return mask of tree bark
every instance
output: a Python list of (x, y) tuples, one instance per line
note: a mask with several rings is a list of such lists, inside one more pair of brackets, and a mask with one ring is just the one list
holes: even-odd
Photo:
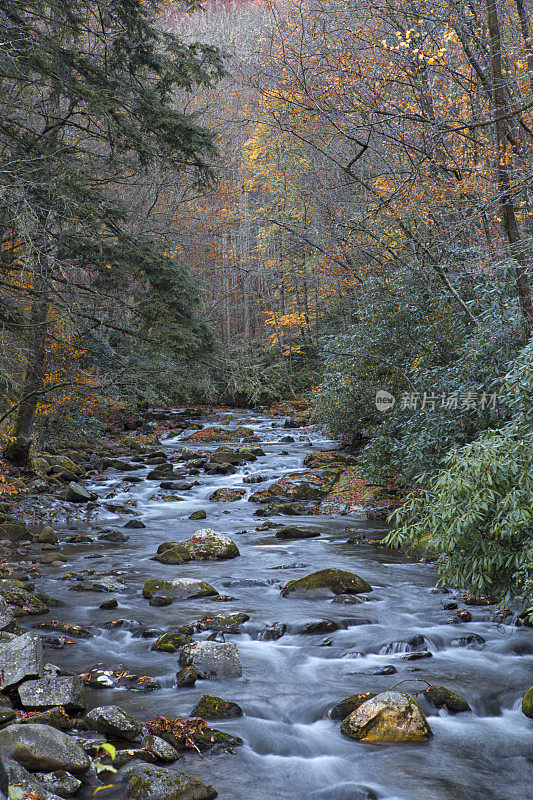
[(494, 113), (494, 126), (496, 142), (496, 171), (499, 190), (499, 203), (502, 213), (503, 226), (510, 245), (511, 253), (516, 262), (515, 270), (518, 299), (528, 340), (533, 332), (533, 306), (528, 271), (529, 267), (520, 230), (511, 188), (510, 170), (507, 159), (507, 129), (506, 116), (510, 116), (511, 110), (508, 106), (505, 89), (505, 82), (502, 65), (501, 40), (499, 21), (496, 0), (486, 0), (488, 26), (490, 41), (490, 54), (492, 78), (492, 89)]
[[(28, 463), (37, 408), (43, 388), (49, 302), (45, 270), (42, 272), (34, 272), (34, 296), (31, 312), (31, 323), (28, 346), (28, 352), (23, 385), (21, 393), (22, 398), (19, 403), (15, 419), (8, 443), (4, 449), (3, 457), (18, 466), (24, 466)], [(35, 265), (41, 269), (44, 264)]]

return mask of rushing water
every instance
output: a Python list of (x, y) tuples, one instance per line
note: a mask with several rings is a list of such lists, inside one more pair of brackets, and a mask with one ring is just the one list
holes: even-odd
[[(98, 606), (107, 595), (66, 591), (68, 583), (56, 580), (65, 570), (51, 570), (49, 583), (39, 586), (69, 603), (54, 616), (100, 630), (95, 636), (49, 658), (80, 672), (95, 662), (124, 663), (133, 671), (158, 678), (164, 688), (147, 694), (123, 690), (90, 691), (91, 705), (118, 704), (145, 721), (156, 716), (186, 716), (204, 692), (237, 701), (246, 712), (243, 718), (212, 724), (244, 738), (245, 744), (233, 753), (183, 757), (173, 767), (193, 774), (218, 788), (220, 800), (370, 800), (526, 800), (531, 794), (532, 723), (520, 711), (521, 696), (533, 680), (533, 631), (489, 622), (493, 609), (471, 607), (473, 622), (456, 625), (445, 624), (451, 615), (441, 606), (450, 597), (435, 589), (435, 570), (373, 545), (347, 543), (348, 536), (380, 537), (384, 527), (358, 516), (275, 517), (280, 524), (311, 524), (321, 530), (322, 537), (297, 541), (278, 541), (271, 531), (255, 531), (264, 520), (253, 516), (257, 506), (251, 502), (209, 503), (208, 496), (218, 487), (244, 487), (248, 494), (270, 484), (242, 484), (246, 474), (259, 473), (272, 480), (299, 467), (310, 449), (330, 449), (335, 445), (311, 429), (285, 430), (270, 417), (238, 413), (230, 426), (246, 424), (257, 432), (266, 455), (227, 476), (196, 476), (199, 483), (174, 503), (150, 498), (161, 492), (158, 481), (124, 482), (126, 475), (111, 469), (95, 486), (101, 499), (111, 496), (114, 503), (134, 502), (147, 528), (127, 530), (131, 540), (121, 544), (66, 545), (70, 569), (124, 569), (126, 583), (116, 611), (101, 611)], [(448, 686), (469, 700), (473, 712), (453, 716), (423, 705), (435, 737), (421, 744), (364, 744), (342, 737), (338, 721), (328, 719), (328, 710), (344, 697), (366, 691), (382, 691), (403, 681), (399, 689), (415, 692), (426, 688), (424, 681)], [(251, 616), (241, 634), (225, 636), (238, 645), (244, 677), (230, 681), (199, 681), (194, 688), (176, 689), (178, 655), (150, 651), (153, 638), (134, 637), (135, 631), (101, 629), (108, 619), (127, 618), (164, 632), (212, 613), (243, 611)], [(366, 602), (344, 605), (325, 599), (281, 598), (279, 585), (326, 566), (356, 571), (374, 587)], [(232, 561), (188, 563), (176, 567), (151, 561), (160, 542), (189, 538), (197, 528), (207, 526), (232, 537), (242, 554)], [(146, 578), (199, 577), (235, 599), (223, 603), (205, 599), (178, 601), (165, 608), (152, 608), (140, 593)], [(422, 635), (434, 657), (416, 661), (401, 660), (402, 642)], [(335, 620), (341, 628), (332, 634), (304, 635), (298, 632), (304, 623), (319, 619)], [(287, 633), (277, 641), (260, 641), (259, 632), (276, 621), (288, 624)], [(99, 511), (98, 527), (117, 527), (130, 519)], [(486, 644), (476, 650), (453, 641), (473, 633), (482, 636)], [(170, 456), (183, 448), (182, 436), (162, 442)], [(190, 513), (201, 508), (208, 510), (207, 521), (189, 521)], [(397, 667), (396, 675), (375, 675), (377, 670), (390, 663)], [(279, 442), (289, 432), (296, 441), (290, 444)], [(77, 523), (77, 533), (91, 525)]]

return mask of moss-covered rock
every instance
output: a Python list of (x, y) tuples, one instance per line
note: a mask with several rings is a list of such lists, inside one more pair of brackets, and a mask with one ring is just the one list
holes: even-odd
[(294, 525), (281, 527), (275, 534), (277, 538), (284, 539), (297, 539), (314, 538), (320, 536), (320, 531), (310, 528), (304, 528)]
[(162, 579), (155, 578), (146, 580), (143, 589), (143, 597), (150, 599), (162, 592), (176, 599), (182, 599), (203, 597), (216, 596), (219, 594), (217, 590), (209, 584), (204, 581), (191, 578), (176, 578), (170, 581)]
[(198, 779), (187, 774), (144, 763), (137, 758), (121, 770), (121, 774), (124, 778), (126, 785), (124, 796), (125, 800), (212, 800), (217, 797), (217, 792), (214, 788), (203, 783)]
[(342, 733), (352, 738), (368, 742), (377, 742), (394, 741), (401, 742), (426, 740), (432, 736), (432, 732), (423, 713), (413, 697), (403, 692), (393, 691), (388, 691), (376, 695), (363, 703), (347, 717), (343, 721), (341, 725)]
[(199, 509), (191, 514), (188, 519), (195, 520), (206, 519), (207, 514), (205, 510), (203, 509)]
[(203, 695), (193, 709), (190, 716), (198, 716), (207, 720), (215, 720), (230, 719), (242, 716), (243, 712), (240, 706), (235, 701), (226, 701), (219, 697), (208, 695)]
[(177, 631), (179, 632), (173, 632), (165, 633), (154, 642), (151, 647), (151, 651), (158, 651), (170, 653), (176, 652), (184, 646), (188, 644), (192, 644), (193, 640), (187, 633)]
[(522, 702), (522, 706), (521, 706), (523, 714), (529, 718), (533, 719), (533, 685), (525, 693)]
[(341, 594), (354, 594), (372, 591), (372, 588), (368, 582), (354, 573), (334, 568), (328, 568), (310, 574), (301, 578), (290, 581), (282, 588), (281, 592), (284, 597), (294, 593), (320, 592), (327, 589), (336, 595)]
[(241, 499), (245, 496), (246, 492), (244, 489), (238, 488), (230, 488), (224, 487), (216, 490), (210, 495), (209, 500), (212, 502), (233, 502)]
[(472, 710), (470, 706), (466, 700), (456, 693), (445, 687), (437, 685), (430, 685), (424, 690), (423, 695), (436, 709), (446, 708), (452, 714), (463, 712)]
[(331, 719), (339, 719), (343, 720), (365, 702), (370, 699), (376, 696), (376, 693), (366, 692), (357, 695), (353, 695), (346, 698), (341, 701), (332, 708), (329, 715)]
[(218, 631), (228, 633), (238, 633), (242, 624), (250, 619), (248, 614), (241, 612), (234, 612), (236, 613), (207, 615), (195, 623), (195, 627), (201, 631), (209, 630), (214, 631)]
[(196, 531), (194, 536), (184, 542), (167, 542), (160, 546), (154, 560), (168, 564), (178, 564), (188, 561), (195, 560), (199, 561), (232, 559), (240, 555), (237, 545), (228, 537), (211, 529), (207, 528)]

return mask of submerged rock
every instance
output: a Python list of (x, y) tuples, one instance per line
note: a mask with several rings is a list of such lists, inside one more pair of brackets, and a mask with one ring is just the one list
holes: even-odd
[(242, 676), (242, 668), (240, 662), (238, 649), (234, 643), (220, 643), (209, 641), (201, 641), (191, 645), (185, 646), (180, 653), (179, 662), (181, 666), (195, 666), (199, 678), (234, 678)]
[(191, 716), (198, 716), (203, 719), (212, 720), (232, 719), (243, 715), (242, 709), (235, 701), (226, 701), (219, 697), (208, 695), (203, 695), (192, 710)]
[(355, 574), (347, 571), (333, 568), (318, 571), (301, 578), (290, 581), (281, 590), (282, 595), (286, 597), (292, 593), (307, 592), (319, 592), (322, 590), (328, 590), (336, 594), (354, 594), (372, 591), (372, 588), (368, 582)]
[(25, 725), (10, 725), (0, 731), (0, 748), (2, 752), (28, 769), (48, 772), (56, 770), (64, 770), (76, 774), (86, 772), (90, 765), (90, 760), (85, 752), (72, 737), (48, 725), (38, 724), (27, 724)]
[(135, 760), (121, 770), (121, 775), (126, 783), (124, 798), (128, 800), (212, 800), (217, 797), (217, 792), (214, 788), (203, 783), (199, 779), (182, 772), (178, 772), (153, 765), (149, 765), (139, 760)]
[(286, 526), (279, 529), (275, 534), (277, 538), (284, 539), (298, 539), (315, 538), (321, 536), (320, 531), (315, 529), (298, 527), (294, 525)]
[(341, 726), (341, 731), (346, 735), (352, 738), (368, 742), (401, 741), (421, 741), (432, 737), (432, 732), (423, 713), (414, 699), (409, 695), (403, 692), (393, 691), (387, 691), (374, 696), (363, 703), (344, 720)]
[(211, 529), (207, 528), (196, 531), (192, 538), (184, 542), (168, 542), (161, 545), (155, 558), (162, 563), (179, 564), (187, 561), (196, 560), (201, 561), (231, 559), (241, 555), (236, 545), (230, 538)]

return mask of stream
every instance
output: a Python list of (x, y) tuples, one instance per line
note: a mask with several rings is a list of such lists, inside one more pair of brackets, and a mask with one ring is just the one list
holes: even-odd
[[(387, 526), (366, 520), (364, 513), (271, 518), (274, 523), (309, 525), (322, 531), (319, 539), (276, 540), (275, 530), (256, 531), (265, 520), (252, 514), (260, 507), (246, 498), (288, 472), (302, 468), (303, 457), (313, 450), (335, 450), (336, 444), (311, 427), (284, 430), (284, 419), (240, 411), (226, 427), (249, 426), (259, 438), (266, 455), (242, 466), (232, 475), (198, 475), (184, 480), (199, 481), (176, 502), (158, 499), (160, 480), (147, 480), (148, 465), (131, 474), (110, 469), (90, 486), (103, 501), (121, 504), (133, 502), (146, 528), (125, 530), (130, 541), (64, 545), (70, 571), (120, 569), (126, 581), (115, 610), (100, 610), (100, 603), (112, 595), (68, 591), (69, 582), (59, 580), (66, 568), (52, 567), (38, 588), (67, 602), (52, 615), (64, 621), (94, 628), (97, 634), (57, 653), (47, 650), (47, 658), (79, 673), (96, 663), (126, 664), (131, 671), (156, 678), (163, 688), (146, 694), (124, 689), (88, 690), (89, 706), (117, 704), (144, 721), (158, 716), (189, 716), (194, 705), (205, 692), (238, 702), (245, 716), (212, 725), (241, 737), (245, 744), (233, 753), (187, 754), (172, 766), (214, 785), (221, 800), (522, 800), (532, 797), (532, 724), (520, 711), (521, 696), (533, 680), (533, 630), (489, 621), (495, 607), (470, 607), (472, 622), (448, 625), (450, 614), (442, 606), (451, 596), (436, 588), (435, 568), (363, 540), (381, 538)], [(423, 743), (366, 744), (343, 737), (338, 720), (328, 719), (329, 709), (345, 697), (367, 691), (380, 692), (399, 684), (400, 691), (422, 692), (427, 682), (446, 686), (466, 698), (473, 711), (452, 716), (421, 701), (434, 737)], [(151, 652), (150, 646), (159, 634), (215, 613), (240, 611), (250, 616), (239, 634), (226, 634), (226, 641), (237, 644), (243, 671), (242, 679), (199, 681), (191, 688), (177, 688), (178, 653)], [(328, 566), (355, 572), (369, 582), (374, 590), (351, 604), (334, 603), (331, 597), (310, 598), (282, 597), (279, 585)], [(237, 559), (166, 565), (151, 560), (162, 541), (186, 539), (202, 526), (229, 535), (242, 553)], [(177, 601), (164, 608), (151, 607), (141, 591), (146, 578), (199, 577), (234, 599), (222, 602), (206, 598)], [(95, 519), (65, 521), (69, 533), (92, 533), (105, 527), (122, 528), (129, 518), (100, 508)], [(185, 446), (206, 452), (220, 445), (183, 443), (188, 432), (162, 441), (162, 447), (172, 458)], [(209, 496), (219, 487), (246, 488), (246, 496), (234, 502), (209, 502)], [(412, 661), (401, 659), (412, 648), (407, 641), (422, 635), (433, 657)], [(304, 624), (319, 619), (333, 620), (340, 627), (332, 633), (302, 634)], [(260, 640), (259, 633), (274, 623), (285, 623), (288, 631), (277, 641)], [(102, 624), (122, 617), (139, 624), (107, 631)], [(267, 481), (257, 484), (243, 483), (243, 477), (259, 472)], [(188, 516), (199, 509), (207, 510), (207, 520), (193, 522)], [(215, 415), (202, 419), (202, 425), (221, 425)], [(388, 664), (396, 667), (396, 674), (375, 674)], [(132, 474), (144, 478), (136, 484), (123, 480)], [(101, 797), (119, 797), (119, 790), (107, 790)], [(151, 636), (134, 635), (142, 626)], [(362, 537), (362, 543), (347, 543), (353, 537)], [(289, 433), (295, 442), (279, 441)]]

